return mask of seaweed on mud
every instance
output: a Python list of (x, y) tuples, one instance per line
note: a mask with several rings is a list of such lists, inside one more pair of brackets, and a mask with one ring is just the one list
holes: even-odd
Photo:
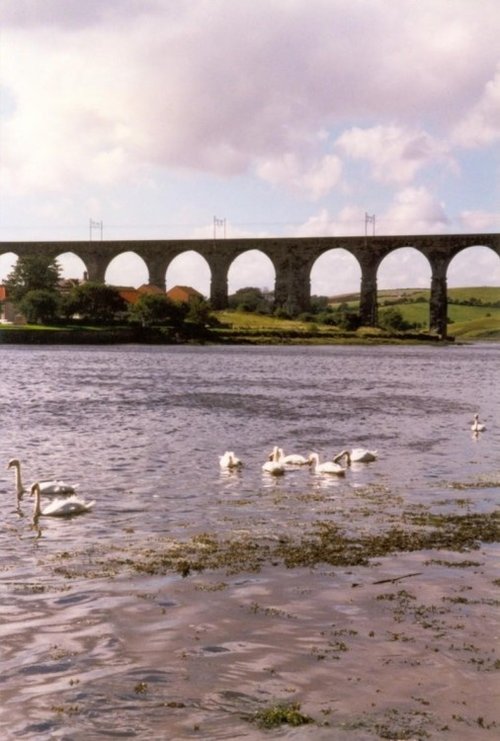
[(481, 478), (476, 481), (466, 482), (450, 482), (448, 485), (450, 488), (460, 490), (474, 489), (478, 489), (495, 488), (500, 487), (500, 480), (489, 480)]
[[(414, 741), (429, 738), (430, 734), (425, 730), (424, 725), (428, 724), (432, 719), (431, 713), (423, 711), (403, 711), (396, 708), (388, 708), (380, 718), (376, 716), (372, 717), (368, 716), (359, 718), (348, 723), (342, 723), (341, 727), (346, 730), (356, 730), (360, 729), (371, 730), (376, 733), (378, 738), (383, 739), (389, 739), (400, 741), (409, 740)], [(445, 728), (440, 728), (441, 731), (448, 730)]]
[(187, 541), (178, 541), (159, 537), (154, 541), (148, 541), (147, 548), (136, 545), (119, 548), (92, 548), (88, 554), (74, 554), (73, 558), (56, 556), (55, 572), (67, 578), (80, 577), (112, 576), (124, 572), (153, 575), (172, 572), (187, 576), (192, 573), (208, 570), (223, 569), (230, 573), (258, 571), (266, 564), (283, 565), (289, 568), (312, 567), (322, 563), (337, 566), (367, 565), (374, 559), (395, 553), (437, 549), (461, 552), (478, 548), (480, 543), (491, 543), (500, 541), (500, 512), (485, 514), (436, 514), (429, 512), (406, 512), (400, 517), (401, 522), (382, 532), (346, 535), (333, 521), (320, 521), (313, 524), (310, 531), (302, 536), (283, 534), (272, 538), (247, 534), (225, 539), (211, 533), (202, 533)]
[(296, 703), (285, 704), (283, 703), (278, 703), (267, 708), (262, 709), (256, 712), (250, 719), (261, 728), (270, 729), (286, 724), (296, 727), (314, 722), (312, 718), (300, 712), (300, 704)]

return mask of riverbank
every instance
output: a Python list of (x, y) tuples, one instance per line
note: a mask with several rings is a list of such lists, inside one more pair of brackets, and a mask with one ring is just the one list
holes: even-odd
[[(351, 332), (333, 328), (268, 328), (223, 326), (182, 333), (178, 331), (170, 331), (166, 328), (152, 329), (121, 327), (98, 327), (88, 328), (68, 327), (64, 328), (42, 327), (31, 328), (21, 327), (0, 328), (0, 344), (26, 344), (31, 345), (72, 344), (76, 345), (99, 344), (187, 344), (256, 345), (312, 345), (343, 344), (360, 345), (391, 344), (421, 344), (442, 342), (441, 338), (434, 334), (423, 332), (407, 332), (391, 333), (375, 328), (364, 328)], [(445, 341), (453, 342), (455, 338), (451, 337)]]

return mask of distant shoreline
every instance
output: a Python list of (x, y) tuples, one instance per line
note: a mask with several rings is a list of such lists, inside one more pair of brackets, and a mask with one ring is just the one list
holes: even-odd
[(453, 336), (444, 340), (437, 336), (423, 333), (361, 334), (354, 332), (343, 332), (336, 335), (290, 331), (268, 332), (238, 332), (229, 336), (219, 331), (212, 331), (201, 337), (172, 337), (153, 330), (146, 331), (132, 328), (70, 329), (39, 328), (35, 329), (17, 328), (0, 328), (0, 344), (41, 345), (56, 344), (79, 345), (100, 344), (98, 345), (121, 344), (180, 345), (189, 344), (233, 346), (238, 345), (346, 345), (417, 344), (455, 344)]

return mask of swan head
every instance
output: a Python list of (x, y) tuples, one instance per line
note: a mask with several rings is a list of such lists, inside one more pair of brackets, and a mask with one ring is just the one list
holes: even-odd
[(38, 482), (36, 482), (31, 485), (30, 490), (30, 496), (40, 495), (40, 486)]
[(338, 454), (333, 457), (333, 462), (338, 463), (340, 463), (341, 460), (345, 458), (346, 460), (346, 465), (349, 466), (351, 465), (351, 455), (349, 450), (345, 449)]
[(9, 469), (14, 467), (18, 468), (20, 467), (20, 463), (19, 459), (15, 458), (13, 458), (9, 460), (9, 461), (6, 468)]

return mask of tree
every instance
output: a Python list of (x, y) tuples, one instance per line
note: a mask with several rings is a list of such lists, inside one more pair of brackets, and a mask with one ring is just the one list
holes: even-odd
[(342, 302), (337, 308), (335, 312), (335, 317), (339, 327), (347, 331), (355, 331), (361, 326), (361, 320), (359, 314), (352, 309), (346, 302)]
[(327, 296), (319, 295), (312, 295), (310, 299), (310, 309), (312, 313), (317, 313), (324, 312), (329, 310), (329, 299)]
[(403, 331), (409, 329), (412, 325), (405, 320), (400, 310), (396, 308), (387, 308), (380, 312), (378, 324), (382, 328), (391, 331)]
[(210, 304), (203, 298), (194, 297), (188, 304), (188, 311), (186, 316), (186, 320), (198, 325), (203, 326), (213, 323), (213, 318), (210, 313)]
[(70, 292), (64, 299), (64, 312), (68, 317), (78, 315), (82, 320), (102, 324), (114, 322), (121, 312), (126, 312), (126, 302), (120, 295), (117, 289), (104, 283), (86, 282), (72, 288)]
[(246, 287), (237, 290), (233, 295), (229, 296), (228, 303), (230, 308), (236, 309), (243, 311), (265, 313), (270, 313), (271, 308), (269, 303), (264, 296), (262, 292), (259, 288), (251, 287)]
[(60, 267), (56, 260), (42, 255), (30, 255), (19, 257), (14, 267), (7, 277), (5, 283), (8, 294), (13, 303), (17, 305), (28, 292), (40, 290), (57, 291), (60, 278)]
[(18, 308), (25, 317), (29, 323), (37, 324), (35, 323), (46, 324), (51, 323), (58, 319), (60, 304), (60, 299), (58, 294), (54, 290), (39, 289), (28, 291), (17, 304)]
[(137, 301), (129, 310), (130, 321), (139, 323), (144, 327), (163, 325), (181, 326), (188, 310), (188, 305), (174, 302), (164, 294), (157, 294), (145, 293), (139, 297)]

